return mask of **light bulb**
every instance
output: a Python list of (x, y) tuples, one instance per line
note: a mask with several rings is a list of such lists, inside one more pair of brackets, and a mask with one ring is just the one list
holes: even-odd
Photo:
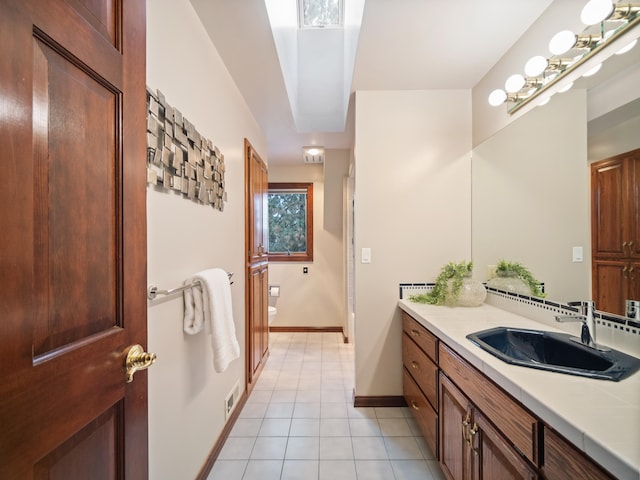
[(611, 0), (590, 0), (583, 8), (581, 14), (581, 20), (586, 25), (596, 25), (607, 19), (612, 13), (614, 8)]
[(549, 96), (541, 100), (538, 104), (538, 106), (543, 106), (550, 102), (551, 96)]
[(560, 55), (568, 51), (575, 45), (576, 41), (576, 37), (574, 33), (568, 30), (564, 30), (556, 34), (552, 39), (549, 44), (549, 48), (550, 52), (554, 55)]
[(546, 58), (542, 56), (534, 56), (526, 63), (524, 68), (525, 74), (529, 77), (536, 77), (542, 74), (546, 69), (548, 65), (548, 62)]
[(519, 91), (523, 88), (525, 84), (525, 80), (523, 76), (519, 74), (514, 74), (509, 77), (506, 81), (505, 86), (506, 91), (510, 93), (515, 93)]
[(602, 65), (601, 63), (600, 63), (586, 72), (581, 76), (585, 77), (589, 77), (594, 75), (601, 69)]
[(616, 52), (616, 55), (620, 55), (626, 53), (632, 49), (634, 48), (637, 43), (637, 39), (634, 40), (624, 47)]
[(503, 103), (504, 103), (507, 98), (507, 95), (505, 91), (501, 89), (497, 89), (492, 92), (491, 93), (488, 98), (488, 101), (491, 106), (497, 106)]
[(560, 89), (559, 88), (558, 93), (562, 93), (566, 92), (572, 88), (573, 84), (573, 82), (571, 82), (569, 83)]

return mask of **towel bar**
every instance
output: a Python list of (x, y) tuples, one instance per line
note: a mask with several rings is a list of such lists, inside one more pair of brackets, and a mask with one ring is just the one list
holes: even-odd
[[(193, 281), (195, 282), (171, 289), (165, 290), (160, 289), (155, 285), (151, 285), (148, 287), (147, 294), (148, 299), (153, 300), (159, 295), (171, 295), (175, 293), (180, 292), (186, 289), (200, 284), (199, 280)], [(229, 271), (227, 274), (230, 280), (233, 277), (234, 273)], [(233, 284), (232, 280), (229, 284)]]

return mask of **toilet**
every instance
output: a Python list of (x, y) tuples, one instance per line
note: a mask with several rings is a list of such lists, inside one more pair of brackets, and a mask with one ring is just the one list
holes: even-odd
[(277, 311), (276, 307), (270, 306), (268, 308), (268, 324), (271, 325), (276, 316), (277, 312)]
[[(268, 303), (275, 303), (280, 295), (280, 285), (269, 285), (268, 290), (268, 294), (270, 298)], [(276, 316), (277, 312), (277, 308), (273, 305), (268, 305), (268, 325), (271, 325)]]

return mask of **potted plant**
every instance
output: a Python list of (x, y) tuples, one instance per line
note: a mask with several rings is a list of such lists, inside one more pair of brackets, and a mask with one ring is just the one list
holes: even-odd
[(423, 294), (409, 296), (410, 301), (435, 305), (464, 306), (477, 306), (483, 303), (486, 296), (486, 290), (482, 284), (471, 280), (471, 274), (473, 266), (473, 262), (467, 262), (463, 261), (458, 263), (450, 262), (442, 267), (441, 271), (436, 280), (433, 289)]
[(501, 259), (496, 266), (496, 276), (488, 280), (487, 285), (490, 287), (509, 292), (544, 298), (545, 294), (541, 290), (540, 283), (525, 266), (518, 262), (511, 262)]

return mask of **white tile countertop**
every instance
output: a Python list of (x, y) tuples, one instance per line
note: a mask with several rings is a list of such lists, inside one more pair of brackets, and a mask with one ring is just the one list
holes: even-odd
[(472, 308), (459, 307), (455, 308), (420, 304), (400, 299), (399, 306), (463, 357), (523, 404), (537, 416), (610, 472), (621, 480), (640, 480), (640, 372), (619, 382), (593, 379), (540, 370), (508, 364), (481, 349), (466, 338), (468, 334), (493, 327), (504, 326), (537, 329), (560, 332), (565, 331), (487, 304)]

